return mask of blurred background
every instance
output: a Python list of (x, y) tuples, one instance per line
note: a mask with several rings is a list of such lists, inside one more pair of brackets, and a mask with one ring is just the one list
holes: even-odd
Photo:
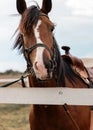
[[(55, 23), (56, 27), (54, 31), (54, 34), (60, 48), (61, 48), (62, 45), (69, 45), (71, 48), (71, 52), (72, 54), (82, 58), (89, 57), (89, 58), (93, 58), (93, 1), (91, 0), (53, 0), (53, 6), (52, 10), (49, 15), (51, 20)], [(21, 72), (25, 71), (26, 67), (26, 65), (25, 61), (23, 57), (17, 50), (12, 50), (14, 42), (16, 36), (12, 37), (15, 32), (15, 31), (18, 26), (20, 19), (20, 14), (19, 16), (16, 10), (16, 0), (2, 0), (4, 1), (0, 1), (0, 72), (3, 72), (10, 69), (21, 71)], [(33, 4), (35, 3), (31, 1), (33, 0), (26, 0), (28, 6)], [(37, 0), (38, 3), (41, 7), (42, 0)], [(64, 53), (62, 50), (61, 51), (61, 53)]]

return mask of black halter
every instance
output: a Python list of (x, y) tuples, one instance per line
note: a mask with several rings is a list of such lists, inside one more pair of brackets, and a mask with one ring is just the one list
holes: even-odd
[(51, 57), (52, 57), (52, 53), (48, 47), (48, 46), (42, 43), (38, 43), (32, 46), (33, 47), (27, 48), (25, 50), (25, 52), (28, 53), (29, 56), (31, 52), (32, 54), (32, 51), (38, 47), (42, 47), (46, 48), (49, 52)]
[(30, 57), (30, 55), (34, 50), (35, 49), (39, 47), (44, 47), (46, 49), (48, 49), (46, 50), (50, 53), (51, 59), (51, 61), (52, 67), (50, 71), (54, 71), (57, 66), (56, 59), (56, 53), (55, 55), (56, 51), (55, 53), (55, 47), (52, 54), (52, 52), (47, 45), (46, 45), (42, 43), (38, 43), (29, 48), (24, 49), (24, 55), (27, 62), (27, 69), (30, 73), (30, 69), (31, 70), (33, 65), (32, 64)]

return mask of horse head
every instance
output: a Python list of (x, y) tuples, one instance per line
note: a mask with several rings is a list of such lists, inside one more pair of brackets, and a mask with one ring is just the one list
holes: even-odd
[(41, 80), (45, 80), (53, 77), (53, 71), (55, 67), (55, 62), (54, 60), (55, 58), (53, 54), (54, 50), (54, 40), (53, 33), (54, 25), (49, 18), (48, 15), (51, 10), (52, 6), (52, 4), (51, 0), (43, 0), (41, 9), (38, 5), (36, 6), (34, 5), (27, 8), (27, 4), (26, 4), (25, 0), (17, 0), (16, 2), (17, 10), (21, 16), (21, 20), (18, 28), (19, 30), (19, 36), (16, 42), (16, 46), (20, 46), (19, 44), (21, 43), (21, 47), (22, 46), (25, 58), (26, 59), (29, 70), (30, 72), (33, 68), (34, 73), (36, 77), (37, 78)]

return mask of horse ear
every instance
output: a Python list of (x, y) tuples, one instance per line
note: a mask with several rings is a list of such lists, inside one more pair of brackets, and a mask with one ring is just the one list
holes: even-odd
[(41, 11), (46, 14), (47, 14), (51, 11), (52, 5), (52, 0), (43, 0)]
[(16, 6), (17, 10), (20, 14), (24, 14), (23, 13), (27, 7), (25, 0), (16, 0)]

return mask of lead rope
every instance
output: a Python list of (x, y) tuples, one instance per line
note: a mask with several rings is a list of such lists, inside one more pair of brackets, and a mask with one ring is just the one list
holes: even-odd
[(76, 129), (76, 130), (80, 130), (79, 126), (78, 125), (72, 116), (68, 108), (68, 105), (66, 104), (64, 104), (63, 107), (69, 117), (74, 125)]
[(26, 87), (26, 85), (24, 79), (30, 75), (28, 72), (27, 74), (23, 75), (18, 79), (14, 81), (10, 82), (0, 86), (2, 88), (10, 86), (20, 81), (21, 81), (22, 85), (22, 87)]
[[(80, 130), (80, 129), (78, 125), (74, 119), (70, 111), (69, 111), (68, 106), (66, 103), (63, 105), (63, 107), (67, 115), (68, 115), (72, 122), (74, 126), (76, 128), (76, 130)], [(65, 83), (64, 83), (65, 84)], [(65, 85), (64, 86), (65, 86)]]
[(24, 77), (22, 75), (21, 78), (22, 87), (25, 88), (26, 86), (24, 79)]

